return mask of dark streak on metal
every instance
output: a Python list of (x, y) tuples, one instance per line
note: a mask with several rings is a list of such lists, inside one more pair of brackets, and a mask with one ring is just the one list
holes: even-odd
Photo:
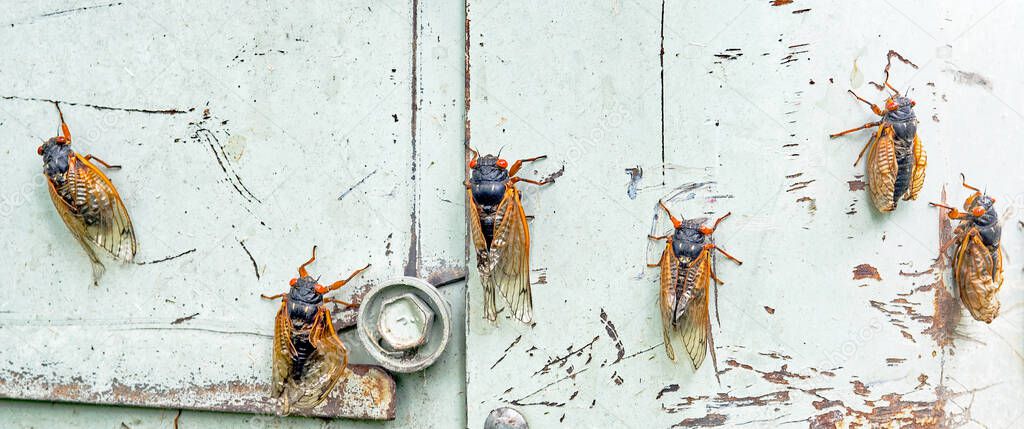
[(570, 346), (566, 355), (552, 359), (539, 370), (532, 374), (535, 375), (547, 373), (553, 368), (551, 367), (557, 363), (559, 368), (564, 367), (570, 357), (575, 356), (582, 356), (584, 349), (592, 348), (595, 342), (601, 337), (595, 336), (591, 341), (575, 350)]
[(617, 356), (615, 360), (612, 364), (618, 363), (624, 359), (626, 351), (613, 322), (609, 319), (605, 310), (601, 307), (600, 316), (601, 320), (605, 327), (607, 333), (614, 343), (617, 350)]
[(507, 357), (509, 351), (522, 340), (522, 335), (519, 335), (504, 351), (502, 356), (489, 368), (494, 369), (497, 365)]
[(560, 169), (550, 174), (542, 179), (543, 182), (547, 182), (552, 183), (558, 178), (564, 175), (565, 169), (565, 165), (562, 165)]
[[(241, 197), (250, 203), (254, 200), (258, 203), (262, 203), (245, 185), (235, 170), (216, 135), (210, 130), (206, 128), (198, 128), (192, 137), (193, 141), (200, 141), (200, 133), (205, 131), (206, 142), (224, 174), (227, 180)], [(209, 117), (204, 116), (204, 120)], [(213, 144), (216, 143), (216, 148)]]
[(518, 406), (525, 406), (538, 405), (558, 407), (564, 406), (566, 403), (557, 403), (549, 401), (536, 402), (532, 403), (524, 403), (523, 401), (567, 379), (574, 379), (579, 374), (587, 371), (590, 368), (584, 368), (573, 373), (570, 373), (556, 380), (549, 383), (529, 394), (521, 398), (505, 402)]
[(864, 180), (855, 180), (847, 181), (848, 185), (850, 191), (859, 191), (864, 190), (866, 186), (866, 182), (862, 181)]
[(790, 391), (783, 390), (758, 396), (740, 397), (732, 396), (726, 393), (719, 393), (713, 401), (717, 404), (712, 406), (713, 408), (732, 407), (741, 407), (756, 406), (760, 407), (767, 406), (773, 403), (785, 403), (790, 401)]
[(413, 183), (413, 192), (410, 219), (410, 235), (409, 250), (404, 271), (404, 275), (418, 278), (420, 250), (419, 236), (420, 226), (418, 217), (419, 203), (419, 196), (417, 170), (418, 161), (417, 132), (419, 98), (418, 89), (418, 52), (419, 14), (419, 0), (412, 0), (412, 32), (411, 61), (411, 118), (410, 122), (412, 159), (411, 164), (411, 179)]
[(168, 261), (196, 252), (197, 249), (193, 248), (193, 249), (188, 250), (173, 256), (166, 257), (162, 259), (151, 261), (139, 262), (134, 263), (140, 265), (147, 265), (160, 263)]
[(659, 53), (660, 75), (660, 134), (661, 156), (661, 164), (662, 186), (666, 184), (665, 178), (666, 174), (666, 170), (665, 166), (666, 162), (665, 127), (665, 83), (664, 79), (665, 65), (664, 59), (665, 53), (665, 23), (666, 1), (662, 0), (661, 4), (660, 19), (660, 44)]
[(66, 101), (31, 97), (7, 96), (0, 96), (4, 99), (9, 100), (34, 101), (50, 103), (58, 103), (67, 105), (87, 107), (99, 110), (117, 111), (152, 114), (165, 114), (169, 115), (182, 114), (194, 110), (194, 107), (187, 110), (171, 109), (151, 109), (129, 108), (107, 106), (84, 103), (70, 102)]
[(361, 185), (379, 170), (375, 169), (345, 191), (338, 197), (339, 202), (344, 198), (357, 187)]
[(260, 279), (260, 275), (258, 265), (250, 251), (247, 248), (242, 240), (238, 240), (241, 247), (247, 255), (251, 262), (257, 279), (258, 280)]
[(656, 397), (656, 399), (661, 399), (665, 393), (669, 393), (678, 391), (681, 387), (677, 384), (670, 384), (660, 390)]
[(86, 6), (72, 9), (61, 10), (47, 13), (39, 16), (43, 18), (57, 16), (65, 14), (93, 9), (98, 8), (119, 6), (124, 4), (121, 2), (90, 6)]
[(200, 314), (199, 312), (183, 317), (176, 319), (169, 324), (173, 325), (177, 325), (185, 322), (191, 320)]

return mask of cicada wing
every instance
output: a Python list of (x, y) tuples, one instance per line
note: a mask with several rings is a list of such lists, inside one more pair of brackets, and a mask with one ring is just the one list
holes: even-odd
[[(51, 195), (57, 208), (68, 227), (77, 236), (109, 252), (114, 258), (130, 263), (135, 255), (137, 246), (133, 226), (126, 208), (117, 191), (105, 174), (94, 165), (80, 155), (76, 153), (70, 156), (66, 182), (58, 188), (54, 188), (51, 182)], [(57, 204), (57, 199), (61, 200), (64, 204)]]
[(483, 287), (484, 295), (484, 312), (487, 319), (493, 321), (497, 319), (497, 311), (495, 299), (495, 289), (491, 277), (492, 266), (490, 263), (490, 253), (488, 250), (486, 239), (482, 231), (481, 218), (481, 210), (475, 202), (471, 190), (467, 189), (468, 206), (470, 229), (470, 234), (476, 253), (478, 270), (481, 276), (481, 283)]
[(521, 204), (519, 191), (510, 186), (497, 210), (499, 214), (490, 248), (489, 263), (491, 267), (490, 276), (494, 288), (501, 292), (513, 317), (528, 324), (532, 319), (532, 299), (529, 275), (530, 237), (526, 217)]
[(298, 385), (301, 394), (291, 402), (294, 407), (307, 410), (314, 408), (324, 402), (330, 393), (340, 381), (345, 374), (347, 363), (347, 350), (341, 341), (333, 327), (329, 310), (321, 305), (310, 332), (310, 342), (316, 349), (307, 362), (305, 371)]
[(954, 273), (961, 299), (973, 317), (977, 320), (989, 323), (998, 315), (1000, 304), (996, 295), (1001, 286), (1001, 249), (997, 249), (995, 256), (982, 242), (980, 235), (976, 229), (971, 228), (962, 239), (956, 254)]
[(927, 155), (919, 138), (915, 133), (913, 150), (914, 160), (914, 164), (912, 172), (912, 178), (909, 191), (904, 199), (909, 200), (916, 200), (923, 186), (927, 164)]
[(663, 338), (667, 356), (674, 362), (676, 358), (672, 342), (675, 329), (673, 322), (675, 313), (678, 306), (678, 289), (679, 261), (673, 252), (671, 240), (669, 240), (659, 262), (660, 270), (660, 298), (659, 302), (663, 331)]
[(287, 306), (287, 298), (285, 297), (275, 318), (274, 340), (273, 345), (272, 368), (272, 393), (275, 398), (280, 396), (284, 390), (287, 379), (291, 372), (296, 353), (292, 344), (291, 337), (291, 323), (288, 315)]
[(894, 137), (894, 132), (890, 124), (882, 124), (879, 128), (873, 144), (869, 152), (867, 167), (870, 194), (877, 209), (883, 212), (891, 211), (895, 209), (894, 193), (898, 168)]
[(91, 262), (93, 270), (93, 278), (94, 284), (98, 283), (98, 279), (102, 276), (105, 271), (105, 267), (99, 259), (90, 244), (92, 241), (88, 239), (88, 232), (84, 222), (76, 214), (76, 209), (60, 196), (52, 181), (47, 178), (47, 182), (50, 196), (56, 210), (63, 221), (76, 240), (85, 251)]
[(706, 249), (701, 255), (687, 266), (687, 282), (693, 282), (692, 286), (687, 285), (687, 289), (692, 288), (692, 293), (685, 305), (681, 319), (676, 322), (679, 326), (679, 334), (696, 370), (700, 368), (706, 356), (710, 331), (709, 303), (708, 285), (710, 278), (710, 258)]

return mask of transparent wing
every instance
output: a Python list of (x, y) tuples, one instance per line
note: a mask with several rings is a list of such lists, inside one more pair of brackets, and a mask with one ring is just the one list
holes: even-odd
[(493, 321), (497, 319), (497, 311), (495, 299), (495, 289), (491, 277), (492, 266), (490, 263), (490, 253), (487, 248), (486, 240), (482, 230), (479, 206), (475, 202), (471, 190), (467, 189), (468, 206), (470, 229), (470, 233), (476, 253), (478, 270), (481, 275), (481, 281), (484, 291), (484, 312), (487, 319)]
[(912, 172), (912, 177), (910, 189), (905, 199), (912, 200), (916, 200), (923, 186), (925, 177), (925, 173), (927, 165), (927, 155), (919, 138), (915, 134), (913, 151), (914, 157), (914, 166)]
[(884, 124), (878, 129), (876, 139), (870, 150), (868, 160), (867, 169), (870, 193), (873, 201), (878, 210), (884, 212), (892, 211), (895, 207), (894, 195), (896, 178), (898, 169), (894, 139), (894, 132), (891, 125)]
[(272, 369), (272, 389), (273, 397), (279, 397), (284, 390), (286, 381), (292, 369), (293, 360), (296, 353), (292, 345), (291, 338), (291, 326), (287, 310), (287, 298), (285, 297), (275, 318), (275, 324), (273, 348)]
[(659, 263), (660, 267), (660, 300), (659, 304), (662, 322), (664, 343), (667, 355), (674, 362), (676, 358), (672, 343), (672, 334), (675, 330), (673, 323), (678, 298), (677, 283), (679, 271), (679, 260), (675, 257), (670, 240), (669, 240), (663, 252)]
[(706, 249), (699, 257), (687, 265), (686, 270), (685, 289), (692, 290), (691, 296), (686, 300), (682, 316), (676, 323), (679, 335), (692, 361), (695, 370), (699, 369), (705, 358), (710, 334), (709, 299), (708, 288), (710, 277), (710, 258), (709, 253)]
[(970, 228), (957, 249), (954, 270), (954, 275), (960, 293), (961, 299), (973, 317), (977, 320), (989, 323), (998, 315), (1000, 304), (997, 297), (1002, 281), (1002, 260), (1001, 248), (997, 249), (994, 256), (986, 247), (976, 229)]
[(330, 393), (340, 381), (345, 373), (347, 364), (347, 350), (341, 341), (333, 327), (330, 312), (325, 306), (321, 306), (311, 328), (310, 335), (310, 341), (316, 350), (309, 358), (304, 374), (298, 384), (301, 394), (292, 404), (295, 408), (312, 409), (325, 401)]
[(117, 191), (103, 172), (76, 153), (70, 157), (66, 183), (57, 188), (50, 182), (51, 197), (64, 222), (76, 237), (93, 244), (109, 252), (114, 258), (128, 262), (132, 261), (136, 252), (136, 241), (133, 227), (127, 210)]
[(510, 186), (497, 210), (500, 217), (497, 221), (490, 249), (489, 264), (493, 268), (489, 270), (491, 283), (504, 297), (511, 313), (516, 319), (529, 323), (532, 319), (532, 300), (529, 273), (530, 238), (526, 218), (522, 208), (519, 191)]

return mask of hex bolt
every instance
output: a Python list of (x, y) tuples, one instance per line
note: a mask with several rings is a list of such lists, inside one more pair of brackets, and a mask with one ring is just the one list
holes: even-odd
[(435, 315), (429, 306), (413, 293), (405, 293), (384, 300), (381, 302), (377, 324), (377, 330), (380, 337), (382, 346), (390, 351), (408, 353), (425, 344), (433, 322)]

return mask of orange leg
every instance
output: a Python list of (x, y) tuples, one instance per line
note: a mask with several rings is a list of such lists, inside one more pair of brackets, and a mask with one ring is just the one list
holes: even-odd
[(741, 265), (743, 262), (734, 257), (716, 245), (712, 243), (708, 243), (704, 245), (704, 249), (712, 249), (716, 250), (721, 253), (728, 258)]
[(858, 100), (865, 103), (865, 104), (869, 105), (874, 113), (880, 116), (884, 116), (885, 112), (880, 107), (861, 97), (851, 90), (847, 91), (854, 96)]
[(659, 204), (668, 215), (674, 227), (678, 229), (681, 225), (681, 221), (672, 215), (672, 214), (668, 208), (661, 199), (660, 201), (659, 199)]
[(982, 191), (981, 190), (973, 186), (967, 184), (966, 181), (965, 174), (961, 173), (963, 187), (980, 193)]
[(882, 121), (867, 123), (861, 126), (830, 135), (830, 138), (835, 138), (861, 130), (871, 128), (880, 125)]
[(528, 183), (536, 185), (543, 185), (553, 183), (549, 180), (539, 181), (528, 179), (517, 177), (513, 177), (510, 181), (511, 184), (516, 184), (514, 183), (523, 182)]
[(716, 220), (712, 227), (712, 230), (715, 230), (721, 221), (730, 216), (731, 214), (731, 212), (727, 212), (726, 214)]
[(317, 246), (314, 244), (312, 252), (312, 257), (298, 268), (298, 270), (300, 277), (306, 277), (309, 275), (305, 267), (315, 261), (316, 257), (316, 252)]
[(113, 165), (109, 164), (103, 160), (90, 154), (84, 156), (84, 159), (88, 161), (95, 161), (100, 164), (109, 169), (121, 169), (121, 165)]
[(541, 156), (519, 160), (515, 161), (509, 170), (509, 176), (515, 176), (522, 166), (523, 162), (530, 162), (538, 160), (545, 159), (546, 155)]
[[(354, 271), (348, 278), (344, 280), (340, 280), (334, 283), (327, 287), (327, 290), (330, 291), (336, 290), (340, 288), (346, 284), (356, 276), (364, 271), (369, 268), (372, 264), (367, 264), (366, 266), (360, 269)], [(349, 303), (345, 305), (350, 305)]]
[(652, 240), (661, 240), (669, 238), (671, 235), (672, 234), (668, 234), (666, 235), (660, 236), (648, 235), (648, 238)]
[(327, 303), (338, 303), (350, 308), (358, 307), (360, 305), (347, 302), (342, 300), (331, 298), (324, 298), (324, 302)]
[(726, 284), (716, 276), (718, 275), (715, 274), (713, 269), (709, 269), (709, 271), (711, 278), (715, 280), (717, 284), (722, 285)]
[(71, 135), (68, 126), (64, 120), (63, 115), (58, 103), (54, 102), (59, 114), (61, 125), (61, 132), (67, 143), (71, 141)]
[(264, 300), (265, 299), (271, 300), (280, 298), (286, 296), (285, 292), (280, 294), (272, 295), (273, 296), (268, 296), (264, 294), (261, 294), (261, 296)]
[(875, 132), (865, 145), (860, 152), (856, 160), (855, 161), (854, 166), (857, 166), (870, 146), (878, 139), (879, 133)]
[(968, 218), (968, 215), (959, 211), (959, 210), (953, 207), (947, 205), (936, 203), (928, 203), (931, 205), (937, 207), (943, 208), (949, 210), (948, 218), (956, 220)]
[(645, 265), (650, 268), (655, 267), (659, 267), (660, 265), (660, 263), (650, 264), (649, 263)]

